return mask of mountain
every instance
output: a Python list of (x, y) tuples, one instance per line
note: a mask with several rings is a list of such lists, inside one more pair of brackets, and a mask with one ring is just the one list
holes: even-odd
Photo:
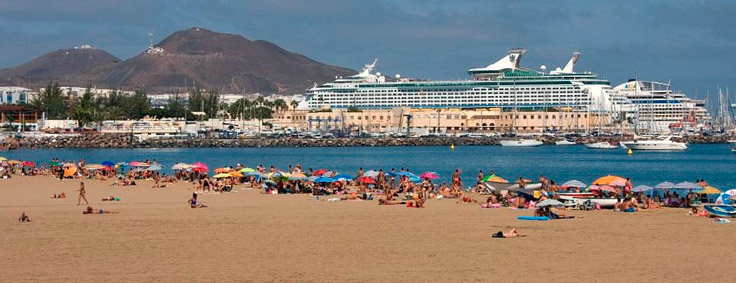
[(80, 86), (84, 86), (91, 81), (96, 81), (100, 71), (110, 69), (121, 61), (111, 54), (103, 50), (83, 46), (83, 47), (71, 49), (63, 49), (47, 53), (24, 64), (15, 67), (4, 69), (0, 69), (0, 85), (28, 86), (29, 82), (32, 86), (37, 87), (45, 84), (52, 80), (59, 81), (62, 85)]
[(333, 80), (335, 76), (345, 76), (355, 74), (354, 70), (322, 64), (299, 54), (287, 51), (272, 43), (260, 40), (252, 41), (238, 35), (214, 32), (199, 27), (173, 33), (155, 46), (157, 50), (153, 52), (145, 52), (112, 67), (97, 79), (99, 83), (146, 90), (150, 93), (167, 92), (174, 88), (181, 89), (195, 85), (205, 88), (217, 89), (224, 93), (278, 93), (282, 94), (301, 93), (315, 83), (322, 83)]

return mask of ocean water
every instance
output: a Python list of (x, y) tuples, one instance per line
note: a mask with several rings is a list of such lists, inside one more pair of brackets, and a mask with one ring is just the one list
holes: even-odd
[(663, 181), (677, 182), (704, 179), (717, 188), (724, 189), (736, 188), (736, 154), (730, 152), (730, 144), (710, 144), (705, 145), (691, 145), (688, 150), (680, 152), (646, 152), (636, 151), (629, 157), (624, 150), (593, 150), (580, 146), (545, 146), (533, 148), (511, 148), (496, 146), (459, 146), (452, 150), (448, 147), (429, 146), (411, 147), (341, 147), (319, 148), (198, 148), (176, 149), (25, 149), (0, 153), (0, 155), (12, 159), (30, 160), (39, 163), (47, 162), (53, 157), (68, 160), (86, 159), (88, 163), (100, 163), (104, 161), (138, 161), (155, 159), (166, 168), (165, 173), (171, 173), (170, 166), (178, 162), (204, 162), (212, 170), (217, 167), (234, 166), (239, 162), (247, 167), (254, 167), (260, 164), (286, 170), (289, 165), (301, 164), (303, 168), (325, 168), (354, 176), (359, 168), (388, 170), (406, 168), (417, 174), (427, 171), (437, 172), (441, 178), (435, 182), (448, 181), (453, 171), (458, 168), (463, 171), (463, 180), (466, 186), (473, 186), (479, 169), (486, 173), (492, 170), (498, 175), (511, 181), (522, 176), (536, 181), (540, 173), (554, 180), (559, 184), (571, 179), (576, 179), (589, 184), (598, 177), (610, 174), (632, 178), (633, 185), (644, 184), (652, 186)]

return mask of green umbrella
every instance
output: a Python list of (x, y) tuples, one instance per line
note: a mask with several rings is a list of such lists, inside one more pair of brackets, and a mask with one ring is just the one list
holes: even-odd
[(239, 172), (244, 173), (256, 172), (255, 171), (255, 170), (251, 168), (242, 168), (244, 169), (240, 169)]

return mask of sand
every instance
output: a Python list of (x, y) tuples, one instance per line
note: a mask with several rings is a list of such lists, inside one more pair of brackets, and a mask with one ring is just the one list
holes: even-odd
[[(736, 224), (717, 224), (703, 217), (689, 216), (683, 209), (663, 209), (633, 213), (565, 211), (580, 218), (542, 222), (518, 221), (515, 216), (532, 215), (531, 211), (506, 209), (482, 209), (476, 204), (458, 204), (453, 200), (429, 200), (424, 210), (400, 206), (378, 206), (376, 201), (352, 202), (318, 202), (306, 195), (264, 195), (252, 190), (236, 189), (238, 193), (202, 195), (199, 200), (209, 208), (190, 209), (186, 202), (192, 193), (184, 183), (163, 189), (150, 189), (150, 182), (143, 181), (136, 187), (110, 187), (109, 182), (87, 181), (88, 199), (95, 208), (114, 210), (120, 214), (82, 215), (83, 206), (77, 206), (76, 191), (79, 180), (58, 181), (47, 177), (17, 177), (0, 181), (0, 280), (4, 282), (316, 282), (464, 282), (471, 281), (632, 282), (653, 281), (657, 282), (732, 281), (733, 277), (730, 264), (736, 245), (733, 239)], [(493, 239), (490, 234), (514, 227), (527, 238)], [(16, 219), (23, 210), (32, 218), (33, 223), (19, 224)], [(111, 195), (119, 197), (120, 202), (102, 202), (101, 198)], [(64, 191), (67, 199), (50, 199), (51, 194)]]

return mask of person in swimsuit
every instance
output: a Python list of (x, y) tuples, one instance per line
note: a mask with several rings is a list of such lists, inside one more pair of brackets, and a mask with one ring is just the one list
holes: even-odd
[(84, 199), (87, 206), (89, 203), (87, 199), (86, 198), (86, 192), (84, 182), (80, 182), (80, 186), (78, 200), (78, 204), (76, 205), (80, 205), (81, 204), (81, 200)]
[(504, 233), (505, 232), (499, 231), (491, 236), (494, 238), (509, 238), (524, 237), (527, 235), (519, 235), (517, 232), (516, 228), (514, 228), (509, 231)]
[(99, 209), (94, 209), (93, 207), (89, 206), (88, 206), (84, 212), (83, 210), (83, 214), (115, 214), (119, 212)]
[(198, 203), (197, 198), (198, 195), (195, 193), (193, 193), (192, 197), (188, 202), (191, 208), (200, 208), (207, 207), (206, 205)]
[(20, 223), (24, 223), (31, 222), (31, 221), (30, 217), (25, 214), (25, 212), (22, 212), (22, 213), (18, 220), (19, 220)]

